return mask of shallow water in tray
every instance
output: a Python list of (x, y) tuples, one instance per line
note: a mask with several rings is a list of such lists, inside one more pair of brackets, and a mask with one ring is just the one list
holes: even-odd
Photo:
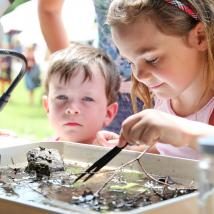
[(166, 178), (171, 185), (168, 187), (148, 179), (143, 173), (122, 171), (118, 172), (116, 176), (97, 194), (96, 193), (108, 180), (108, 178), (116, 171), (110, 170), (106, 171), (102, 171), (89, 180), (88, 182), (84, 183), (80, 181), (73, 185), (72, 182), (80, 172), (84, 171), (84, 169), (75, 165), (67, 164), (65, 172), (60, 172), (52, 173), (50, 177), (43, 177), (42, 179), (38, 180), (34, 174), (28, 175), (30, 174), (25, 173), (24, 168), (5, 168), (0, 170), (0, 196), (8, 196), (14, 199), (18, 198), (26, 201), (30, 201), (40, 203), (47, 204), (47, 199), (50, 201), (55, 200), (77, 205), (81, 207), (92, 209), (100, 212), (111, 211), (125, 211), (144, 206), (193, 192), (195, 189), (174, 183), (170, 178), (156, 177), (156, 178), (164, 182)]

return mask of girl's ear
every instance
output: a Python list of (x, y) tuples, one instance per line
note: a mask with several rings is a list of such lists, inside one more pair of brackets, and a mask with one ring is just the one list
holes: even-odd
[(50, 112), (49, 111), (48, 99), (47, 95), (43, 95), (42, 98), (42, 102), (44, 110), (45, 108), (46, 113)]
[(105, 127), (107, 126), (112, 122), (116, 115), (118, 110), (118, 103), (116, 102), (114, 103), (113, 103), (108, 106), (106, 111), (106, 115), (103, 125)]
[(194, 47), (200, 51), (206, 51), (208, 47), (207, 42), (206, 34), (205, 31), (205, 27), (203, 23), (201, 22), (199, 22), (190, 32), (188, 36), (188, 41), (191, 46)]

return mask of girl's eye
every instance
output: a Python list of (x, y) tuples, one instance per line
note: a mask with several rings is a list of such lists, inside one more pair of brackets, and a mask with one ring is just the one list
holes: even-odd
[(89, 102), (93, 102), (95, 100), (93, 98), (89, 97), (84, 97), (83, 100)]
[(159, 60), (159, 58), (154, 58), (152, 59), (146, 60), (147, 63), (152, 64), (156, 64)]
[(67, 96), (63, 95), (59, 95), (55, 98), (58, 100), (67, 100), (69, 98)]
[(127, 60), (128, 64), (130, 65), (134, 64), (133, 63)]
[(130, 62), (129, 60), (128, 63), (130, 66), (131, 70), (134, 70), (135, 68), (134, 63)]

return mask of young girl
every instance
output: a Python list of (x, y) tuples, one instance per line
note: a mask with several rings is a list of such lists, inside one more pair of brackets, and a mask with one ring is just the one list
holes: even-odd
[(154, 108), (158, 110), (157, 112), (145, 110), (130, 117), (124, 121), (121, 132), (120, 143), (121, 147), (126, 142), (132, 143), (136, 141), (150, 145), (158, 142), (155, 146), (158, 152), (161, 154), (192, 158), (197, 158), (197, 153), (194, 146), (189, 144), (181, 139), (179, 144), (177, 143), (170, 145), (164, 142), (160, 142), (162, 138), (162, 131), (169, 121), (164, 121), (159, 118), (161, 111), (193, 120), (203, 122), (214, 126), (214, 21), (214, 1), (206, 0), (201, 1), (189, 0), (113, 0), (110, 6), (107, 17), (107, 22), (111, 27), (113, 39), (122, 56), (128, 60), (132, 69), (132, 84), (133, 100), (137, 97), (141, 98), (145, 104), (145, 108), (149, 108), (153, 107), (152, 96), (154, 96)]

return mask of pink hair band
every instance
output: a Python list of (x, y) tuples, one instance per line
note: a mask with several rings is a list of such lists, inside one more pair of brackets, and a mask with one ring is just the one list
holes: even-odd
[(199, 19), (197, 14), (188, 6), (178, 0), (165, 0), (165, 2), (166, 2), (174, 6), (175, 6), (181, 10), (189, 15), (196, 20), (197, 20)]

